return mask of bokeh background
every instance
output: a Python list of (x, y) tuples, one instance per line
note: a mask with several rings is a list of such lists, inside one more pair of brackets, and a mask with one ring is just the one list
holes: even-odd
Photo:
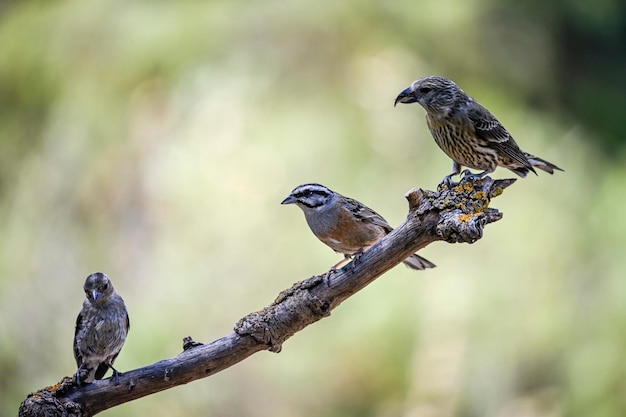
[[(239, 318), (266, 305), (293, 282), (324, 271), (340, 257), (313, 238), (299, 209), (278, 204), (292, 188), (303, 182), (319, 182), (368, 204), (396, 225), (406, 216), (405, 192), (415, 186), (434, 189), (452, 163), (433, 143), (418, 105), (392, 107), (396, 94), (415, 79), (428, 74), (447, 75), (494, 112), (525, 149), (563, 167), (567, 172), (522, 179), (491, 204), (504, 212), (503, 220), (487, 227), (484, 238), (473, 245), (432, 244), (421, 252), (439, 267), (419, 274), (399, 266), (344, 303), (333, 315), (289, 339), (280, 355), (262, 352), (218, 375), (108, 410), (107, 416), (404, 416), (408, 417), (473, 416), (624, 416), (626, 412), (626, 177), (626, 7), (622, 1), (454, 0), (390, 1), (134, 1), (0, 1), (0, 416), (13, 416), (27, 394), (76, 371), (71, 349), (75, 318), (83, 299), (82, 282), (91, 271), (105, 271), (126, 301), (131, 317), (131, 333), (116, 365), (122, 372), (179, 354), (184, 335), (205, 343), (228, 333)], [(495, 177), (511, 177), (509, 171), (497, 170)]]

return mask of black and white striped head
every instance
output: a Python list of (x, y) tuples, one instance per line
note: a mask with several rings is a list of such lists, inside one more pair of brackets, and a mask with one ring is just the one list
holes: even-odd
[(304, 210), (311, 209), (318, 209), (328, 204), (336, 194), (336, 193), (322, 185), (314, 183), (302, 184), (295, 188), (280, 204), (295, 204)]
[(114, 288), (106, 274), (99, 272), (95, 272), (87, 277), (83, 287), (85, 293), (88, 300), (93, 304), (97, 304), (103, 302), (114, 293)]

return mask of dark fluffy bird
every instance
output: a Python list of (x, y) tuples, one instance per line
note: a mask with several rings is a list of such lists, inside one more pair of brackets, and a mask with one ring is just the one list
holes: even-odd
[(551, 163), (521, 150), (511, 135), (489, 111), (462, 90), (451, 80), (438, 76), (427, 76), (414, 81), (410, 86), (399, 93), (395, 100), (394, 106), (398, 103), (419, 103), (426, 111), (427, 124), (436, 143), (453, 161), (453, 171), (446, 179), (460, 173), (462, 166), (483, 171), (476, 177), (481, 177), (492, 172), (499, 166), (507, 168), (523, 178), (530, 171), (536, 174), (535, 167), (552, 174), (556, 170), (563, 170)]
[[(280, 204), (295, 204), (303, 210), (307, 222), (311, 230), (319, 240), (337, 252), (344, 254), (345, 258), (331, 268), (331, 271), (353, 255), (358, 255), (370, 247), (393, 230), (383, 217), (368, 207), (355, 200), (335, 192), (320, 184), (302, 184), (294, 189)], [(403, 261), (410, 268), (420, 270), (436, 267), (433, 263), (415, 254), (414, 254)]]
[(118, 378), (119, 372), (113, 367), (113, 363), (121, 350), (129, 330), (129, 318), (124, 301), (115, 291), (107, 275), (100, 272), (95, 272), (87, 277), (83, 287), (86, 297), (76, 322), (73, 350), (78, 369), (75, 375), (76, 384), (88, 383), (101, 378), (105, 375), (109, 367), (113, 370), (114, 379)]

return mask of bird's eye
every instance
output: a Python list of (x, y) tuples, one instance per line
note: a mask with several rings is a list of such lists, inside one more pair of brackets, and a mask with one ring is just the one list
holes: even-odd
[(432, 89), (428, 87), (420, 87), (418, 90), (420, 93), (425, 94), (429, 93)]
[(109, 283), (105, 283), (103, 286), (103, 290), (107, 290), (109, 286)]

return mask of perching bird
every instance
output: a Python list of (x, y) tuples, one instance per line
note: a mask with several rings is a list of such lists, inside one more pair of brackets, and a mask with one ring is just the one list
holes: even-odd
[(536, 174), (535, 167), (552, 174), (556, 170), (563, 170), (551, 163), (521, 150), (507, 130), (502, 125), (488, 110), (468, 95), (451, 80), (438, 76), (427, 76), (414, 81), (410, 86), (399, 93), (394, 102), (394, 107), (398, 103), (419, 103), (426, 111), (426, 120), (431, 133), (439, 147), (453, 160), (453, 172), (445, 178), (449, 181), (452, 176), (460, 173), (462, 166), (484, 171), (474, 176), (481, 177), (494, 171), (498, 165), (504, 167), (524, 178), (530, 170)]
[[(296, 187), (280, 204), (295, 204), (303, 210), (308, 225), (317, 238), (335, 251), (344, 254), (344, 259), (331, 267), (331, 271), (354, 255), (359, 255), (393, 230), (383, 217), (361, 203), (335, 192), (320, 184), (304, 184)], [(420, 270), (436, 267), (433, 263), (415, 254), (414, 254), (403, 261), (410, 268)]]
[(129, 319), (124, 301), (115, 291), (107, 275), (100, 272), (95, 272), (87, 277), (83, 287), (86, 297), (76, 322), (73, 350), (78, 369), (75, 375), (76, 384), (87, 383), (103, 378), (110, 366), (115, 381), (120, 373), (112, 365), (123, 346), (129, 329)]

